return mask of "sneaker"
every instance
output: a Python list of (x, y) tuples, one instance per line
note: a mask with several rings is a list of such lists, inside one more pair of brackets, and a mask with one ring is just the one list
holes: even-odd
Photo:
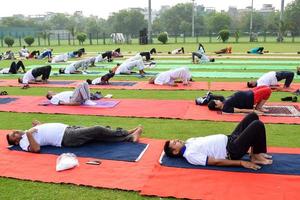
[(97, 103), (91, 100), (86, 100), (84, 103), (84, 105), (93, 106), (97, 104)]
[(292, 101), (293, 100), (292, 96), (288, 96), (288, 97), (281, 98), (282, 101)]

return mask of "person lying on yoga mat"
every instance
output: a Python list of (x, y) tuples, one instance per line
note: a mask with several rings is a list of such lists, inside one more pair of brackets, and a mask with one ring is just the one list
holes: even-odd
[(37, 58), (38, 59), (42, 59), (47, 58), (48, 59), (52, 58), (52, 55), (53, 49), (47, 49), (43, 51)]
[(36, 121), (34, 127), (28, 130), (24, 131), (18, 130), (6, 135), (7, 141), (9, 145), (18, 145), (25, 151), (36, 153), (40, 152), (42, 146), (70, 147), (77, 147), (82, 146), (89, 143), (100, 142), (138, 142), (139, 138), (143, 131), (143, 127), (139, 126), (130, 130), (125, 130), (121, 128), (114, 130), (110, 128), (96, 125), (96, 126), (87, 127), (77, 126), (71, 126), (61, 123), (47, 123), (41, 124)]
[(88, 84), (85, 82), (81, 82), (83, 83), (78, 84), (74, 91), (66, 91), (58, 93), (56, 93), (52, 91), (48, 91), (46, 95), (46, 97), (49, 101), (50, 99), (50, 103), (56, 105), (60, 105), (77, 106), (82, 104), (89, 105), (96, 105), (96, 103), (90, 100), (90, 92)]
[(115, 71), (115, 74), (131, 74), (132, 70), (136, 67), (138, 68), (140, 74), (143, 75), (145, 74), (144, 70), (145, 66), (143, 61), (141, 60), (135, 60), (133, 61), (125, 62), (118, 66)]
[(49, 58), (48, 61), (49, 62), (53, 63), (66, 62), (68, 61), (69, 56), (66, 52), (65, 54), (62, 54), (54, 56), (53, 58)]
[(112, 51), (107, 51), (103, 53), (98, 55), (98, 56), (95, 57), (94, 63), (106, 61), (105, 60), (109, 61), (107, 62), (111, 62), (113, 61), (112, 56)]
[[(109, 80), (114, 77), (115, 73), (115, 70), (109, 70), (109, 73), (106, 74), (100, 77), (93, 80), (89, 79), (86, 80), (86, 82), (90, 85), (109, 85)], [(116, 67), (119, 67), (120, 63), (119, 65), (118, 63)]]
[(84, 73), (80, 70), (78, 69), (83, 68), (81, 69), (86, 70), (91, 63), (90, 57), (89, 59), (85, 59), (74, 62), (69, 65), (65, 68), (60, 68), (59, 71), (60, 74), (79, 74)]
[(294, 76), (294, 72), (286, 71), (280, 71), (274, 72), (276, 71), (271, 71), (267, 73), (266, 73), (262, 76), (256, 81), (251, 81), (247, 82), (247, 86), (250, 88), (263, 86), (267, 86), (273, 88), (271, 89), (276, 89), (280, 90), (280, 88), (278, 86), (278, 82), (284, 79), (285, 79), (284, 88), (289, 88), (293, 80)]
[(172, 51), (167, 53), (170, 54), (174, 55), (179, 54), (184, 54), (185, 50), (184, 52), (184, 47), (179, 48), (175, 49)]
[[(26, 72), (23, 77), (18, 78), (18, 82), (25, 85), (22, 87), (25, 88), (29, 87), (29, 84), (39, 84), (41, 83), (46, 84), (49, 78), (51, 71), (51, 66), (49, 65), (47, 66), (37, 67)], [(42, 76), (40, 80), (36, 79), (40, 76)]]
[(228, 98), (223, 102), (219, 100), (213, 100), (208, 103), (208, 108), (211, 110), (221, 110), (222, 112), (229, 113), (245, 113), (256, 112), (260, 114), (264, 112), (268, 112), (268, 110), (264, 108), (263, 107), (263, 106), (269, 98), (272, 92), (270, 87), (265, 86), (261, 86), (248, 91), (238, 91)]
[[(233, 132), (229, 135), (220, 134), (203, 137), (191, 138), (185, 142), (180, 140), (174, 140), (166, 141), (164, 147), (164, 151), (167, 156), (177, 158), (184, 157), (191, 165), (200, 165), (205, 166), (209, 165), (214, 166), (231, 166), (242, 167), (257, 170), (261, 168), (259, 165), (268, 165), (272, 164), (271, 156), (267, 154), (266, 133), (264, 123), (260, 121), (258, 115), (254, 113), (250, 113), (239, 123)], [(242, 157), (250, 151), (250, 161), (242, 160)]]
[(31, 52), (27, 58), (28, 59), (38, 59), (36, 58), (40, 55), (40, 51), (36, 50), (35, 50)]
[(149, 61), (154, 59), (150, 57), (152, 56), (150, 55), (155, 54), (157, 53), (155, 48), (153, 48), (148, 52), (140, 52), (139, 54), (143, 57), (145, 57), (146, 61)]
[(205, 55), (205, 51), (204, 46), (200, 43), (199, 42), (198, 50), (196, 52), (192, 52), (192, 61), (193, 63), (197, 63), (196, 59), (194, 58), (197, 57), (201, 60), (199, 61), (203, 63), (210, 62), (215, 62), (215, 59), (213, 58), (209, 58), (209, 57)]
[(177, 86), (177, 83), (181, 82), (185, 85), (189, 85), (189, 81), (191, 80), (191, 74), (188, 68), (186, 67), (180, 67), (182, 68), (178, 68), (174, 69), (164, 72), (158, 74), (157, 76), (150, 78), (149, 83), (150, 84), (164, 85)]
[(123, 57), (123, 54), (122, 56), (120, 48), (118, 48), (112, 51), (112, 55), (114, 58)]
[(232, 52), (232, 47), (230, 46), (227, 47), (218, 51), (215, 51), (216, 54), (231, 54)]
[(69, 58), (76, 58), (74, 57), (80, 58), (84, 53), (85, 55), (85, 49), (83, 48), (78, 49), (77, 51), (69, 52), (67, 53)]
[(10, 66), (10, 68), (3, 68), (0, 72), (0, 74), (16, 74), (18, 73), (20, 68), (22, 68), (23, 72), (26, 73), (25, 67), (22, 61), (18, 61), (17, 63), (14, 61), (13, 61)]
[(263, 54), (264, 52), (264, 47), (255, 47), (257, 48), (253, 48), (246, 52), (249, 54)]

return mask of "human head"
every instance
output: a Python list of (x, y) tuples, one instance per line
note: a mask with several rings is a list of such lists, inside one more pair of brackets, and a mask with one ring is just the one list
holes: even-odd
[(27, 48), (25, 47), (27, 46), (23, 46), (23, 49)]
[(48, 91), (46, 95), (46, 98), (49, 100), (53, 99), (52, 98), (56, 93), (52, 91)]
[(18, 79), (18, 83), (23, 83), (23, 81), (22, 77), (19, 77)]
[(92, 84), (92, 80), (91, 79), (87, 79), (86, 81), (90, 86)]
[(65, 68), (60, 68), (59, 71), (60, 74), (64, 74), (65, 72)]
[(210, 102), (209, 100), (208, 106), (209, 110), (221, 110), (223, 108), (223, 104), (225, 104), (221, 101), (219, 100), (211, 100)]
[(155, 78), (157, 77), (153, 76), (155, 77), (151, 77), (148, 82), (150, 84), (154, 84)]
[(177, 157), (182, 157), (181, 149), (184, 147), (184, 142), (180, 140), (176, 139), (174, 140), (170, 140), (165, 142), (164, 149), (164, 151), (167, 156), (176, 158)]
[(7, 141), (9, 145), (18, 145), (21, 139), (22, 139), (22, 135), (25, 133), (22, 131), (14, 131), (11, 133), (6, 135)]
[(249, 88), (253, 88), (257, 86), (257, 81), (248, 81), (247, 84), (248, 89)]

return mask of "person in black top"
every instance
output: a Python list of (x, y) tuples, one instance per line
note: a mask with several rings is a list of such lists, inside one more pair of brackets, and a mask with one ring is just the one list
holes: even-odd
[(264, 112), (268, 112), (268, 110), (263, 108), (263, 106), (269, 98), (272, 92), (270, 87), (265, 86), (261, 86), (248, 91), (239, 91), (235, 93), (230, 97), (225, 100), (224, 102), (217, 100), (213, 100), (208, 103), (208, 108), (211, 110), (220, 110), (226, 113), (249, 113), (254, 111), (258, 113)]

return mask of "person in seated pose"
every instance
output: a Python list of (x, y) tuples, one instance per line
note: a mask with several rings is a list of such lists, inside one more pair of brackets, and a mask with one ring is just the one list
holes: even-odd
[[(165, 154), (170, 157), (184, 157), (191, 165), (214, 166), (231, 166), (242, 167), (250, 169), (257, 170), (261, 168), (261, 165), (271, 165), (273, 162), (270, 155), (267, 154), (266, 133), (264, 123), (261, 121), (256, 113), (250, 113), (239, 123), (233, 132), (229, 135), (220, 134), (203, 137), (191, 138), (185, 142), (180, 140), (174, 140), (166, 141), (164, 148)], [(250, 161), (242, 160), (242, 157), (250, 151)]]
[(26, 73), (25, 67), (22, 61), (18, 61), (17, 63), (14, 61), (13, 61), (10, 66), (10, 68), (3, 68), (0, 72), (0, 74), (16, 74), (18, 73), (20, 68), (22, 68), (23, 72)]
[(232, 47), (230, 46), (227, 47), (218, 51), (215, 51), (216, 54), (231, 54), (232, 52)]
[(263, 54), (264, 52), (264, 47), (255, 47), (257, 48), (253, 48), (246, 52), (249, 54)]
[(201, 63), (211, 62), (215, 62), (215, 59), (213, 58), (209, 58), (209, 57), (205, 55), (205, 51), (204, 47), (200, 42), (198, 48), (197, 52), (192, 52), (192, 61), (193, 63), (197, 63), (195, 57), (198, 57), (199, 58)]
[(60, 68), (59, 71), (60, 74), (79, 74), (84, 73), (78, 69), (83, 68), (81, 69), (86, 70), (90, 64), (91, 60), (89, 59), (83, 59), (85, 60), (80, 60), (72, 63), (65, 68)]
[(52, 55), (53, 49), (47, 49), (43, 51), (37, 58), (37, 59), (41, 59), (48, 58), (48, 60), (52, 58)]
[(278, 86), (278, 82), (284, 79), (285, 79), (284, 88), (289, 88), (293, 80), (294, 76), (294, 72), (286, 71), (280, 71), (274, 72), (276, 71), (271, 71), (267, 73), (266, 73), (262, 76), (256, 81), (251, 81), (247, 82), (247, 86), (250, 88), (263, 86), (267, 86), (276, 89), (280, 89)]
[(138, 142), (139, 138), (143, 131), (143, 127), (139, 126), (130, 130), (125, 130), (121, 128), (114, 130), (110, 128), (97, 125), (89, 127), (75, 126), (71, 126), (66, 124), (60, 123), (41, 123), (36, 120), (33, 123), (34, 127), (28, 130), (24, 131), (18, 130), (6, 135), (8, 145), (18, 145), (25, 151), (35, 153), (40, 153), (42, 146), (69, 147), (79, 147), (89, 143), (100, 142)]
[[(48, 66), (38, 67), (37, 67), (26, 72), (23, 77), (18, 78), (18, 82), (25, 85), (22, 87), (25, 88), (29, 87), (29, 84), (39, 84), (41, 83), (46, 84), (49, 78), (51, 71), (51, 67), (49, 64)], [(36, 79), (40, 76), (42, 76), (40, 80)]]
[(131, 74), (132, 69), (135, 67), (137, 67), (139, 71), (140, 74), (143, 75), (145, 74), (144, 70), (145, 66), (142, 60), (133, 60), (135, 61), (125, 62), (123, 63), (116, 68), (115, 67), (116, 71), (115, 69), (115, 74)]
[(164, 72), (158, 74), (157, 76), (150, 78), (149, 83), (151, 84), (164, 85), (177, 86), (177, 81), (178, 79), (180, 83), (181, 81), (184, 85), (188, 85), (190, 80), (191, 80), (191, 74), (188, 68), (186, 67), (180, 67), (182, 68), (178, 68), (174, 69)]
[(229, 113), (249, 113), (254, 111), (258, 113), (268, 112), (268, 110), (263, 108), (263, 106), (269, 98), (272, 92), (270, 87), (265, 86), (261, 86), (259, 87), (252, 89), (254, 90), (244, 91), (239, 91), (235, 93), (224, 101), (223, 102), (219, 100), (213, 100), (208, 103), (208, 108), (211, 110), (221, 110), (222, 112)]
[(52, 91), (48, 91), (46, 95), (46, 98), (51, 101), (49, 102), (54, 105), (62, 105), (77, 106), (83, 104), (93, 106), (91, 105), (96, 105), (96, 103), (90, 100), (90, 92), (88, 84), (89, 83), (83, 82), (79, 84), (78, 84), (74, 91), (66, 91), (58, 93), (56, 93)]
[(26, 59), (29, 55), (29, 51), (24, 45), (23, 47), (19, 52), (19, 56), (21, 57), (25, 57)]
[(181, 48), (174, 49), (173, 51), (167, 53), (170, 54), (174, 54), (172, 55), (180, 54), (184, 54), (185, 53), (184, 48), (185, 47), (181, 47)]
[[(109, 70), (109, 73), (106, 74), (100, 77), (93, 80), (89, 79), (86, 80), (86, 82), (90, 85), (109, 85), (109, 80), (114, 77), (115, 73), (115, 70)], [(115, 67), (117, 67), (121, 64), (117, 64), (117, 66)]]
[(15, 59), (14, 52), (10, 50), (8, 50), (8, 52), (7, 50), (3, 56), (3, 60), (14, 60)]

